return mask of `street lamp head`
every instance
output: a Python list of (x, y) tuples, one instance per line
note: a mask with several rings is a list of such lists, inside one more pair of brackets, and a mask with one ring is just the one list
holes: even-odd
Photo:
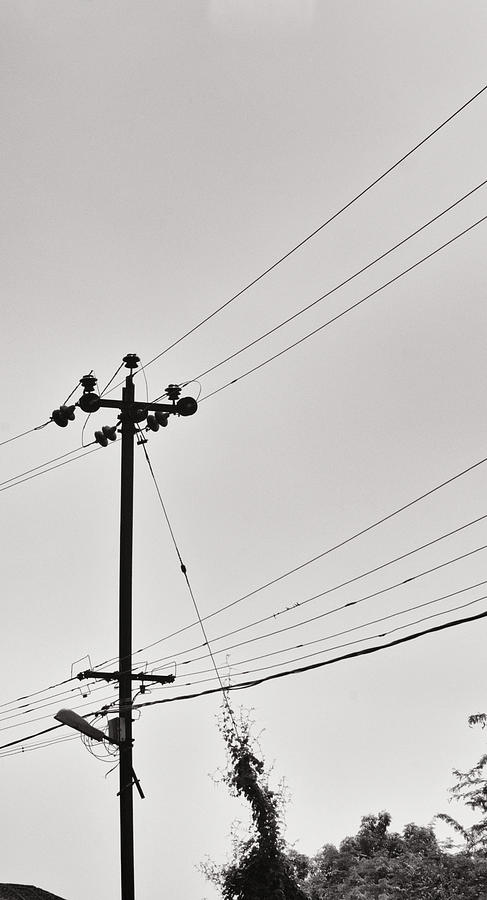
[(177, 413), (181, 416), (190, 416), (194, 414), (197, 410), (198, 406), (197, 402), (194, 398), (190, 397), (182, 397), (177, 401), (176, 405), (176, 409)]
[(83, 718), (71, 710), (67, 709), (62, 709), (53, 717), (58, 721), (97, 741), (108, 741), (112, 742), (106, 734), (100, 730), (95, 728)]

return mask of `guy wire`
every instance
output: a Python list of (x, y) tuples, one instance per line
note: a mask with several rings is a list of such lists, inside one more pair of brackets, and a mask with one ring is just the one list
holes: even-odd
[(169, 532), (180, 563), (180, 567), (184, 577), (198, 620), (204, 639), (205, 644), (208, 650), (222, 693), (223, 699), (234, 729), (237, 740), (241, 740), (238, 728), (228, 698), (225, 686), (223, 684), (213, 653), (195, 597), (187, 572), (187, 568), (184, 562), (175, 537), (155, 474), (144, 442), (141, 444), (158, 496)]

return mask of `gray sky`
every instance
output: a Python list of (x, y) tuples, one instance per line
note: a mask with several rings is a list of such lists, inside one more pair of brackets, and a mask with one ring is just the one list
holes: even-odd
[[(484, 85), (487, 12), (484, 3), (397, 2), (193, 0), (182, 2), (83, 0), (2, 0), (2, 79), (3, 389), (0, 440), (43, 422), (92, 367), (104, 385), (128, 351), (149, 360), (246, 284), (338, 209)], [(150, 437), (149, 452), (202, 614), (214, 611), (340, 541), (485, 456), (485, 228), (481, 226), (309, 341), (201, 404), (198, 414)], [(481, 621), (392, 650), (233, 694), (233, 703), (252, 707), (266, 758), (290, 787), (287, 838), (309, 854), (357, 829), (362, 815), (388, 808), (397, 829), (446, 809), (452, 768), (473, 764), (486, 742), (466, 725), (467, 714), (485, 709), (485, 625)], [(119, 450), (112, 447), (2, 493), (2, 697), (6, 702), (69, 677), (72, 663), (89, 653), (94, 664), (117, 653)], [(197, 375), (327, 291), (487, 178), (485, 93), (377, 187), (250, 291), (147, 370), (150, 395)], [(224, 764), (216, 696), (146, 709), (136, 726), (135, 767), (148, 799), (135, 801), (137, 898), (213, 899), (217, 896), (194, 866), (207, 856), (224, 861), (232, 821), (247, 812), (208, 777)], [(117, 779), (76, 740), (2, 760), (2, 881), (33, 883), (69, 899), (119, 896)], [(210, 639), (292, 605), (486, 513), (487, 471), (482, 466), (400, 516), (207, 623)], [(195, 619), (144, 458), (136, 452), (134, 647), (145, 646)], [(485, 188), (397, 252), (266, 341), (201, 380), (202, 398), (318, 326), (486, 214)], [(238, 667), (238, 661), (329, 635), (467, 586), (484, 578), (485, 551), (344, 612), (216, 656), (226, 672), (271, 665), (273, 658)], [(481, 523), (343, 591), (276, 618), (278, 628), (379, 590), (486, 543), (487, 527)], [(0, 448), (2, 481), (81, 445), (81, 413), (64, 431), (53, 426)], [(57, 705), (8, 721), (17, 708), (0, 709), (2, 743), (48, 726)], [(481, 589), (332, 642), (332, 646), (482, 597)], [(140, 662), (171, 658), (203, 642), (196, 628), (137, 657)], [(153, 691), (149, 700), (182, 693), (187, 674), (211, 668), (205, 660), (178, 669), (178, 687)], [(84, 440), (112, 418), (99, 414), (88, 423)], [(277, 657), (283, 663), (327, 645), (319, 645)], [(262, 626), (243, 633), (242, 638), (265, 634)], [(214, 640), (216, 650), (236, 641)]]

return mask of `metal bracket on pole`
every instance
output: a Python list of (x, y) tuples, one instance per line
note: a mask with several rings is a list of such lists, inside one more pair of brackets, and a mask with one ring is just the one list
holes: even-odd
[[(120, 674), (118, 671), (114, 672), (104, 672), (92, 670), (88, 670), (79, 673), (76, 677), (80, 680), (85, 679), (101, 679), (108, 682), (112, 680), (120, 681)], [(164, 676), (159, 676), (142, 672), (129, 674), (132, 681), (146, 681), (163, 684), (175, 682), (175, 676), (171, 674)]]
[(132, 787), (134, 783), (141, 798), (141, 799), (145, 799), (145, 795), (141, 787), (140, 782), (133, 768), (132, 769), (132, 779), (130, 783), (126, 785), (122, 789), (117, 792), (117, 796), (121, 796), (122, 792)]

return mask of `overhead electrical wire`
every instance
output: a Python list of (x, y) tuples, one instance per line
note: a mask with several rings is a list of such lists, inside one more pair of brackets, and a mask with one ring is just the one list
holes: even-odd
[[(15, 718), (23, 718), (44, 709), (54, 705), (59, 704), (61, 697), (63, 701), (68, 699), (71, 694), (79, 692), (84, 699), (94, 693), (107, 688), (106, 684), (99, 685), (95, 680), (88, 683), (84, 682), (83, 687), (73, 688), (68, 691), (52, 694), (48, 697), (44, 697), (26, 704), (10, 708), (0, 712), (0, 724), (8, 720)], [(83, 695), (83, 688), (88, 690)]]
[(123, 360), (122, 362), (111, 377), (102, 390), (98, 396), (102, 397), (107, 393), (108, 389), (113, 381), (124, 366), (125, 362)]
[[(387, 631), (372, 635), (364, 636), (355, 640), (288, 660), (286, 662), (276, 663), (269, 666), (265, 666), (246, 671), (234, 672), (232, 677), (239, 677), (275, 668), (283, 665), (287, 665), (340, 649), (367, 641), (383, 637), (433, 618), (463, 609), (487, 599), (487, 595), (469, 602), (447, 610), (442, 611), (396, 627)], [(286, 648), (286, 650), (298, 649), (314, 643), (347, 634), (373, 624), (376, 624), (399, 615), (418, 609), (457, 593), (461, 593), (464, 591), (459, 591), (435, 600), (388, 615), (323, 638), (290, 648)], [(234, 669), (239, 666), (280, 653), (285, 652), (284, 650), (276, 651), (244, 661), (237, 661), (231, 664), (231, 668)], [(66, 738), (46, 742), (35, 745), (28, 749), (37, 749), (67, 740), (77, 738)], [(214, 677), (207, 679), (202, 679), (198, 681), (185, 682), (183, 686), (194, 686), (198, 684), (205, 683), (217, 680), (221, 684), (220, 679)], [(147, 706), (156, 704), (164, 701), (154, 701), (149, 703), (135, 704), (133, 708), (137, 709)], [(15, 741), (3, 746), (8, 748), (25, 741), (29, 738), (24, 738), (19, 741)], [(7, 750), (7, 752), (0, 754), (2, 757), (15, 754), (13, 750)], [(106, 706), (102, 710), (90, 715), (95, 715), (106, 714)], [(188, 678), (198, 674), (205, 674), (204, 670), (203, 672), (189, 673)], [(180, 683), (177, 685), (170, 685), (169, 687), (177, 688), (182, 686)], [(229, 689), (234, 689), (239, 685), (230, 685)], [(115, 700), (110, 706), (114, 706), (118, 701)], [(206, 672), (210, 672), (214, 670), (210, 669)], [(223, 691), (228, 690), (224, 686)], [(46, 733), (41, 731), (39, 734)], [(469, 590), (469, 587), (463, 590)], [(221, 685), (219, 691), (222, 691)], [(0, 746), (0, 750), (4, 749)], [(20, 750), (17, 752), (24, 752)]]
[[(420, 638), (424, 636), (483, 619), (487, 617), (487, 610), (476, 615), (448, 622), (395, 640), (387, 643), (370, 648), (366, 648), (328, 660), (315, 663), (302, 667), (277, 673), (247, 682), (234, 684), (230, 683), (224, 689), (228, 692), (255, 687), (270, 681), (289, 676), (301, 674), (351, 659), (380, 652)], [(135, 704), (134, 709), (141, 709), (145, 707), (180, 701), (193, 699), (221, 692), (221, 687), (192, 694), (184, 695), (139, 703)]]
[[(45, 473), (61, 466), (80, 458), (90, 452), (95, 452), (93, 451), (101, 448), (95, 447), (93, 449), (81, 454), (77, 456), (72, 459), (59, 463), (59, 465), (50, 466), (49, 468), (45, 468), (51, 462), (53, 462), (63, 457), (58, 457), (43, 464), (42, 463), (43, 472), (40, 471), (36, 474), (32, 474), (28, 477), (23, 478), (22, 476), (34, 471), (33, 469), (29, 470), (26, 472), (14, 477), (14, 478), (8, 480), (8, 482), (13, 482), (15, 477), (15, 483), (7, 484), (4, 482), (1, 484), (4, 486), (0, 486), (0, 491), (8, 489), (26, 481), (30, 480), (32, 478), (36, 477), (41, 474), (45, 474)], [(453, 238), (449, 241), (438, 248), (426, 257), (416, 263), (406, 271), (411, 271), (411, 269), (415, 267), (425, 260), (429, 258), (440, 250), (447, 246), (459, 237), (465, 234), (477, 225), (484, 221), (487, 217), (483, 217), (483, 218), (479, 220), (471, 226), (461, 233)], [(400, 508), (402, 509), (395, 512), (395, 513), (391, 514), (378, 522), (373, 524), (373, 525), (344, 542), (345, 543), (364, 533), (372, 527), (374, 527), (387, 519), (396, 514), (404, 509), (408, 506)], [(320, 330), (332, 321), (336, 321), (334, 320), (338, 317), (335, 317), (335, 319), (331, 320), (323, 325), (318, 329), (301, 339), (298, 343), (300, 343), (308, 337)], [(479, 465), (486, 460), (482, 460), (478, 463), (474, 464), (474, 466), (470, 467), (463, 472), (454, 477), (460, 477), (460, 474), (465, 474), (465, 472), (469, 471), (477, 465)], [(327, 553), (332, 551), (332, 549), (336, 549), (340, 546), (343, 546), (343, 542), (342, 544), (338, 545), (334, 548), (331, 548), (327, 551), (326, 551), (318, 557), (316, 557), (313, 559), (319, 558)], [(436, 490), (441, 486), (445, 486), (442, 484), (436, 488), (414, 501), (412, 502), (416, 502), (420, 499), (423, 499), (424, 496), (427, 496), (435, 490)], [(227, 608), (231, 605), (234, 605), (234, 603), (239, 602), (243, 599), (245, 599), (252, 594), (249, 594), (242, 598), (240, 598), (232, 604), (226, 605), (228, 606), (221, 609)], [(277, 357), (275, 356), (268, 360), (267, 360), (260, 364), (258, 368)], [(235, 381), (232, 381), (222, 387), (218, 389), (212, 393), (216, 393), (220, 390), (232, 383)], [(337, 316), (339, 317), (346, 312), (353, 308), (359, 304), (354, 304), (354, 306), (349, 308), (349, 310), (344, 311)], [(297, 569), (301, 568), (305, 565), (310, 564), (308, 563), (315, 560), (311, 560), (306, 563), (296, 569), (291, 571), (297, 571)], [(275, 580), (279, 580), (282, 578), (287, 576), (287, 574), (292, 574), (289, 572)], [(238, 378), (237, 381), (241, 378), (245, 377), (246, 374), (251, 374), (248, 372)], [(77, 451), (71, 451), (67, 454), (62, 455), (67, 456)], [(282, 355), (282, 353), (291, 348), (287, 348), (276, 356)], [(403, 274), (406, 274), (404, 272), (391, 281), (396, 280)], [(358, 303), (364, 302), (365, 299), (369, 299), (367, 298), (362, 298)], [(382, 285), (378, 290), (382, 290), (386, 285)], [(210, 615), (214, 615), (221, 610), (219, 610)], [(147, 647), (142, 649), (147, 649), (152, 645), (148, 645)], [(275, 581), (267, 584), (268, 587), (271, 583), (275, 583)], [(37, 469), (42, 468), (39, 466), (34, 468)], [(192, 624), (185, 627), (192, 627), (193, 622)], [(142, 650), (134, 652), (138, 653), (143, 651)], [(209, 394), (206, 399), (210, 396), (213, 394)], [(263, 587), (256, 590), (261, 590), (264, 586)], [(393, 283), (392, 282), (388, 282), (387, 284)], [(255, 368), (250, 371), (255, 371)], [(111, 380), (116, 376), (114, 375)], [(376, 291), (372, 293), (378, 293)], [(297, 346), (295, 344), (291, 346)], [(38, 427), (44, 427), (43, 425)], [(208, 617), (205, 617), (205, 621)], [(158, 641), (154, 643), (160, 643)], [(372, 296), (371, 294), (367, 296)], [(37, 429), (32, 429), (35, 430)], [(23, 435), (18, 435), (21, 436)], [(77, 448), (80, 449), (82, 448)], [(449, 482), (444, 482), (447, 483)], [(407, 504), (410, 505), (412, 504)]]
[[(452, 476), (410, 501), (389, 513), (362, 529), (285, 572), (208, 614), (202, 620), (207, 621), (279, 582), (345, 546), (403, 512), (487, 462), (487, 456)], [(336, 586), (333, 590), (338, 589), (377, 571), (454, 534), (484, 519), (483, 515), (412, 550)], [(133, 656), (137, 655), (183, 633), (199, 624), (196, 620), (134, 651)], [(116, 657), (101, 661), (96, 667), (111, 663)]]
[[(366, 641), (381, 638), (437, 617), (469, 607), (487, 598), (484, 596), (460, 605), (453, 608), (430, 615), (396, 627), (384, 632), (358, 638), (332, 647), (294, 658), (285, 662), (279, 663), (279, 662), (249, 670), (232, 673), (232, 677), (240, 677), (244, 675), (251, 675), (261, 671), (267, 671), (270, 669), (274, 669), (280, 666), (298, 662), (353, 645), (360, 644)], [(194, 681), (184, 682), (183, 685), (178, 684), (178, 687), (185, 686), (189, 686), (193, 687), (198, 684), (215, 681), (215, 677)], [(169, 688), (175, 688), (177, 685), (168, 685)], [(240, 664), (236, 663), (232, 665), (232, 668)], [(348, 631), (352, 632), (357, 629), (349, 629)], [(347, 634), (346, 630), (340, 634)], [(377, 622), (384, 621), (378, 618)], [(358, 629), (363, 626), (357, 626)]]
[(4, 440), (0, 442), (0, 447), (15, 441), (23, 437), (36, 431), (41, 430), (51, 423), (52, 419), (50, 419), (40, 425), (36, 426), (16, 435)]
[(79, 736), (71, 735), (70, 736), (62, 737), (44, 741), (40, 741), (31, 745), (24, 746), (22, 745), (8, 749), (0, 753), (0, 758), (5, 759), (10, 757), (40, 750), (59, 744), (73, 741), (78, 739)]
[[(328, 660), (318, 662), (301, 667), (276, 673), (250, 681), (238, 683), (230, 683), (226, 686), (207, 690), (196, 693), (171, 697), (134, 704), (133, 709), (139, 709), (162, 704), (199, 698), (200, 697), (256, 687), (264, 683), (281, 678), (312, 671), (341, 662), (380, 652), (420, 638), (424, 636), (477, 621), (487, 617), (487, 610), (476, 615), (441, 624), (394, 640), (387, 643), (369, 648), (365, 648)], [(64, 726), (60, 724), (20, 738), (0, 746), (0, 751), (15, 746)], [(99, 715), (101, 711), (95, 711), (85, 716)]]
[(222, 385), (203, 397), (200, 402), (206, 400), (254, 373), (291, 350), (295, 348), (351, 312), (381, 292), (424, 263), (487, 220), (487, 215), (482, 217), (447, 241), (408, 267), (404, 269), (398, 274), (341, 311), (319, 326), (273, 355)]
[[(24, 746), (24, 738), (19, 745), (16, 740), (5, 746), (8, 748), (2, 751), (0, 747), (0, 758), (4, 758), (38, 750), (58, 744), (59, 744), (84, 738), (81, 734), (71, 734), (65, 737), (60, 737), (49, 739)], [(100, 717), (106, 716), (108, 707), (103, 707), (102, 711), (95, 714), (88, 714), (84, 717), (92, 719), (92, 724), (96, 722)], [(64, 727), (62, 725), (56, 727)], [(108, 705), (113, 707), (113, 704)]]
[(41, 695), (71, 682), (78, 680), (76, 675), (51, 685), (45, 688), (37, 690), (28, 694), (22, 695), (10, 701), (0, 703), (0, 709), (1, 709), (7, 706), (11, 706), (19, 703), (32, 697)]
[[(43, 464), (43, 470), (22, 478), (26, 473), (22, 473), (14, 477), (18, 480), (9, 479), (12, 483), (0, 487), (0, 492), (8, 490), (42, 475), (71, 463), (83, 457), (99, 450), (104, 449), (100, 445), (92, 446), (97, 441), (93, 441), (85, 447), (83, 452), (78, 455), (59, 463), (55, 465), (49, 465), (53, 460), (48, 461)], [(63, 454), (66, 456), (77, 451), (70, 451), (70, 454)], [(86, 449), (86, 447), (91, 447), (91, 449)], [(81, 447), (78, 449), (84, 449)]]
[[(377, 590), (362, 597), (318, 614), (303, 621), (286, 626), (226, 647), (221, 650), (215, 650), (215, 654), (228, 651), (244, 645), (296, 629), (342, 611), (348, 608), (382, 595), (442, 569), (459, 561), (470, 557), (477, 553), (487, 549), (486, 544), (422, 571), (414, 575), (401, 580), (389, 586)], [(212, 638), (212, 643), (214, 644), (236, 634), (275, 618), (274, 614)], [(204, 645), (199, 644), (187, 649), (156, 660), (151, 661), (151, 665), (168, 659), (175, 660), (179, 657), (199, 649)], [(286, 612), (299, 607), (330, 592), (324, 591), (296, 604), (290, 608), (286, 608), (281, 612)]]
[(297, 243), (259, 274), (217, 308), (202, 319), (195, 325), (178, 338), (168, 345), (145, 364), (144, 370), (216, 316), (255, 285), (319, 233), (370, 191), (429, 140), (453, 120), (464, 110), (487, 90), (486, 84), (472, 96), (390, 166), (311, 232)]
[[(67, 727), (62, 723), (12, 741), (0, 746), (0, 756), (4, 757), (15, 753), (10, 748), (19, 746), (32, 739), (62, 728)], [(50, 739), (45, 742), (40, 742), (36, 745), (32, 745), (32, 749), (40, 749), (45, 746), (70, 740), (78, 739), (79, 735), (71, 735), (65, 738)], [(94, 717), (95, 719), (105, 715), (104, 708), (94, 713), (88, 713), (84, 715), (86, 719)], [(23, 752), (22, 747), (17, 752)], [(7, 751), (2, 754), (1, 751)], [(26, 750), (31, 748), (25, 748)]]
[[(47, 461), (21, 473), (13, 476), (1, 482), (0, 483), (0, 488), (7, 484), (9, 484), (33, 472), (43, 469), (50, 464), (66, 458), (83, 449), (84, 447), (80, 446)], [(92, 444), (96, 443), (94, 440)]]
[[(371, 298), (423, 263), (486, 220), (486, 215), (471, 225), (400, 273), (330, 319), (290, 345), (228, 382), (206, 395), (200, 402), (206, 400), (258, 370), (321, 331)], [(0, 492), (9, 489), (62, 466), (82, 457), (88, 453), (82, 453), (70, 460), (54, 465), (50, 464), (71, 454), (92, 446), (95, 442), (90, 442), (86, 447), (82, 444), (79, 448), (62, 455), (10, 478), (0, 484)], [(237, 351), (229, 357), (207, 370), (209, 372), (218, 367), (267, 335), (263, 335), (255, 341)], [(183, 384), (188, 384), (199, 379), (191, 379)], [(324, 295), (313, 303), (317, 303), (327, 295)], [(101, 448), (94, 447), (89, 453)], [(114, 379), (113, 375), (108, 384)], [(201, 374), (198, 378), (204, 377)], [(36, 471), (41, 469), (44, 471)]]
[[(337, 550), (382, 524), (426, 498), (442, 488), (452, 483), (487, 462), (487, 456), (469, 466), (427, 491), (366, 527), (340, 542), (330, 547), (311, 558), (225, 605), (201, 618), (205, 622), (297, 572)], [(376, 572), (459, 532), (485, 519), (487, 513), (408, 551), (331, 588), (330, 591), (337, 590)], [(77, 680), (76, 675), (39, 690), (26, 694), (0, 704), (0, 709), (17, 704), (32, 697), (39, 696), (59, 687)], [(144, 646), (134, 651), (133, 656), (138, 655), (196, 626), (200, 623), (196, 620), (187, 625)], [(102, 661), (94, 667), (98, 668), (116, 661), (117, 657), (112, 657)]]
[(327, 291), (322, 295), (250, 342), (211, 366), (202, 372), (195, 378), (190, 379), (182, 384), (183, 387), (204, 377), (238, 356), (245, 351), (256, 345), (305, 313), (329, 297), (348, 284), (416, 236), (487, 184), (487, 179), (476, 186), (439, 213), (368, 263)]
[[(487, 580), (484, 580), (425, 602), (399, 610), (376, 619), (368, 621), (341, 631), (326, 635), (307, 641), (291, 645), (242, 660), (228, 660), (226, 664), (232, 669), (236, 667), (287, 653), (299, 649), (303, 649), (370, 626), (435, 604), (444, 600), (470, 591), (487, 584)], [(193, 677), (197, 675), (210, 673), (212, 669), (185, 672), (184, 677)], [(197, 657), (196, 659), (179, 662), (179, 667), (188, 664), (204, 659), (204, 657)], [(180, 683), (179, 681), (167, 686), (167, 689), (177, 689)], [(443, 611), (439, 614), (443, 615), (464, 607), (455, 607), (455, 610), (451, 609)], [(471, 602), (478, 602), (487, 599), (487, 595), (485, 595)], [(408, 627), (417, 622), (406, 624), (400, 627)], [(215, 652), (220, 653), (226, 652), (227, 648)], [(157, 667), (153, 672), (160, 671)], [(361, 639), (368, 640), (368, 636)], [(317, 652), (330, 652), (326, 650)]]
[[(242, 295), (293, 254), (366, 194), (389, 174), (397, 168), (417, 150), (455, 118), (487, 90), (487, 84), (480, 89), (409, 150), (345, 204), (319, 226), (302, 239), (289, 250), (220, 306), (146, 363), (139, 371), (144, 370), (171, 349), (215, 316)], [(1, 446), (16, 440), (51, 423), (51, 418), (47, 422), (0, 442)], [(121, 365), (107, 384), (102, 393), (106, 392), (109, 386), (120, 370)], [(66, 401), (70, 399), (78, 386), (77, 384)], [(471, 193), (483, 185), (478, 185)], [(461, 200), (470, 195), (466, 194)], [(453, 206), (462, 201), (458, 200)]]
[[(29, 429), (21, 433), (0, 442), (0, 447), (17, 440), (22, 437), (44, 428), (48, 425), (53, 421), (51, 416), (46, 422), (39, 425)], [(74, 388), (64, 401), (65, 406), (69, 400), (75, 392), (79, 385), (79, 381)]]
[[(19, 722), (12, 724), (8, 725), (4, 725), (0, 728), (0, 732), (8, 730), (12, 730), (18, 728), (22, 726), (22, 724), (26, 724), (25, 720), (24, 722), (20, 723)], [(51, 718), (53, 714), (49, 713), (29, 719), (29, 724)], [(86, 707), (91, 705), (91, 700), (90, 702), (81, 704), (73, 704), (73, 710), (76, 711), (81, 709), (85, 709)], [(111, 700), (114, 694), (109, 694), (104, 697), (99, 699), (100, 701)]]
[(22, 738), (14, 740), (6, 744), (0, 746), (0, 751), (19, 744), (23, 743), (23, 742), (59, 729), (66, 726), (59, 724), (40, 731), (34, 734), (28, 735)]

